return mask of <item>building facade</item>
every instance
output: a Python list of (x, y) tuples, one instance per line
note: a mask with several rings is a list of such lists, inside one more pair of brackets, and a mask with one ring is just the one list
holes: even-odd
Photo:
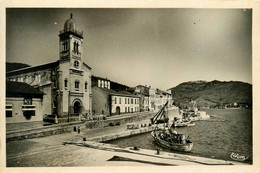
[(150, 105), (149, 87), (141, 85), (139, 85), (134, 88), (134, 92), (132, 92), (136, 95), (140, 97), (140, 111), (149, 111), (150, 109), (149, 105)]
[[(93, 114), (98, 114), (98, 115), (102, 114), (107, 116), (118, 115), (127, 113), (131, 113), (140, 111), (139, 105), (140, 101), (138, 96), (126, 91), (125, 89), (130, 87), (126, 86), (109, 80), (101, 77), (93, 76), (92, 77), (92, 102)], [(109, 87), (112, 87), (116, 89), (112, 89)], [(124, 90), (119, 90), (119, 89), (123, 89)], [(101, 84), (104, 83), (104, 85)]]
[[(71, 16), (69, 19), (65, 21), (64, 28), (59, 34), (59, 52), (60, 56), (58, 61), (46, 64), (7, 72), (6, 77), (7, 81), (20, 82), (26, 83), (34, 88), (39, 90), (44, 93), (41, 103), (44, 107), (35, 107), (35, 110), (42, 109), (42, 116), (45, 114), (54, 114), (61, 118), (69, 116), (77, 116), (81, 114), (87, 114), (92, 112), (91, 83), (91, 68), (87, 64), (83, 62), (84, 58), (83, 53), (83, 33), (76, 30), (75, 22)], [(12, 105), (16, 104), (15, 101), (11, 102), (9, 100), (8, 105)]]
[(163, 91), (157, 88), (158, 89), (154, 89), (150, 87), (149, 89), (150, 99), (150, 110), (158, 110), (162, 108), (164, 104), (168, 101), (168, 107), (172, 107), (173, 100), (172, 99), (172, 95), (169, 93), (165, 91)]

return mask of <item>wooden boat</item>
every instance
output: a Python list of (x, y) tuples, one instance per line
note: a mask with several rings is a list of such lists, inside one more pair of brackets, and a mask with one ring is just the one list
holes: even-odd
[(152, 131), (151, 134), (154, 139), (155, 142), (161, 146), (167, 148), (171, 150), (179, 151), (190, 152), (193, 146), (193, 143), (189, 140), (184, 138), (184, 135), (180, 134), (174, 134), (168, 133), (163, 130), (155, 130), (157, 131)]
[[(181, 151), (190, 152), (193, 146), (193, 143), (189, 140), (185, 138), (185, 135), (181, 134), (177, 134), (177, 132), (172, 130), (171, 128), (167, 129), (165, 127), (166, 127), (166, 123), (164, 123), (164, 128), (163, 129), (159, 129), (157, 124), (155, 128), (151, 133), (151, 135), (156, 143), (161, 146), (172, 150)], [(166, 115), (164, 110), (168, 103), (167, 101), (166, 103), (163, 107), (159, 112), (159, 113), (154, 116), (155, 117), (151, 119), (153, 123), (154, 122), (156, 122), (153, 120), (156, 120), (161, 117)]]

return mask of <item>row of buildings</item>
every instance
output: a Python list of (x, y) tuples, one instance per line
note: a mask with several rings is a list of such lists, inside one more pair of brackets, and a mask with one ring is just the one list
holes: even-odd
[(158, 89), (154, 89), (150, 87), (139, 85), (135, 87), (131, 87), (109, 80), (109, 79), (92, 75), (92, 68), (83, 61), (83, 32), (76, 30), (75, 23), (71, 15), (70, 19), (66, 20), (64, 26), (63, 30), (59, 32), (59, 54), (60, 56), (58, 61), (42, 65), (14, 70), (6, 73), (6, 123), (12, 123), (36, 121), (42, 121), (44, 115), (57, 115), (58, 118), (64, 118), (82, 115), (87, 116), (95, 114), (101, 114), (110, 116), (143, 111), (159, 110), (167, 101), (171, 102), (172, 98), (170, 93)]

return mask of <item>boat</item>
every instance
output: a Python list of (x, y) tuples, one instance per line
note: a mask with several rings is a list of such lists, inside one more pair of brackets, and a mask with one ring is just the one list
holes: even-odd
[[(151, 136), (152, 136), (156, 144), (168, 149), (178, 151), (190, 152), (193, 146), (193, 144), (187, 137), (187, 140), (184, 134), (179, 134), (165, 123), (164, 124), (163, 128), (159, 128), (158, 125), (158, 123), (152, 132), (151, 131)], [(168, 103), (167, 101), (166, 104), (161, 108), (160, 113), (156, 114), (151, 120), (153, 121), (151, 122), (155, 122), (154, 120), (160, 119), (162, 116), (166, 116), (166, 111), (164, 111)]]
[(173, 125), (172, 123), (171, 127), (186, 127), (193, 126), (196, 124), (191, 121), (184, 121), (180, 120), (178, 121), (173, 121)]
[(127, 129), (139, 129), (139, 124), (129, 123), (127, 125)]
[(199, 110), (196, 105), (196, 101), (193, 101), (194, 103), (193, 107), (192, 107), (188, 109), (184, 109), (180, 110), (180, 114), (182, 118), (183, 116), (183, 119), (188, 119), (194, 122), (195, 121), (209, 120), (212, 117), (209, 115), (204, 111)]
[(178, 134), (170, 133), (164, 130), (156, 130), (151, 132), (151, 136), (153, 137), (155, 142), (159, 145), (163, 147), (171, 150), (180, 151), (189, 152), (192, 150), (193, 144), (190, 140), (186, 139), (185, 140), (185, 135), (181, 134)]

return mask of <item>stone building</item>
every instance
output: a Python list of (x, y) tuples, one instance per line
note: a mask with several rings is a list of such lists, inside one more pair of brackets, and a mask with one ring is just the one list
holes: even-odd
[(164, 104), (168, 101), (168, 107), (172, 107), (173, 100), (172, 99), (172, 95), (169, 93), (165, 91), (163, 91), (157, 88), (158, 89), (154, 89), (150, 87), (149, 89), (150, 103), (150, 110), (158, 110), (162, 108)]
[[(126, 91), (126, 88), (130, 88), (128, 86), (117, 83), (101, 77), (93, 76), (92, 77), (92, 106), (93, 112), (94, 114), (113, 115), (118, 115), (127, 113), (131, 113), (140, 111), (139, 104), (139, 98), (138, 96)], [(118, 90), (121, 89), (123, 90)]]
[(150, 105), (149, 107), (150, 102), (149, 91), (149, 87), (141, 85), (139, 85), (133, 88), (129, 88), (128, 91), (140, 97), (140, 111), (149, 111), (150, 109)]
[[(83, 49), (83, 32), (80, 32), (76, 29), (75, 22), (71, 17), (65, 21), (64, 28), (59, 33), (59, 54), (60, 56), (58, 61), (42, 65), (11, 71), (6, 73), (6, 77), (7, 81), (19, 82), (26, 83), (36, 89), (44, 93), (38, 104), (32, 96), (30, 104), (35, 106), (34, 108), (36, 112), (41, 108), (41, 117), (45, 114), (56, 114), (60, 118), (77, 116), (80, 114), (87, 114), (92, 112), (91, 83), (91, 68), (84, 62)], [(8, 96), (8, 85), (7, 87), (7, 95), (6, 102), (9, 107), (14, 107), (22, 109), (23, 105), (20, 105), (20, 101), (16, 101), (13, 96), (11, 101)], [(19, 122), (19, 116), (26, 116), (21, 113), (15, 116), (9, 113), (7, 118), (12, 122)], [(27, 98), (23, 98), (25, 103)], [(37, 120), (31, 119), (32, 121)]]

